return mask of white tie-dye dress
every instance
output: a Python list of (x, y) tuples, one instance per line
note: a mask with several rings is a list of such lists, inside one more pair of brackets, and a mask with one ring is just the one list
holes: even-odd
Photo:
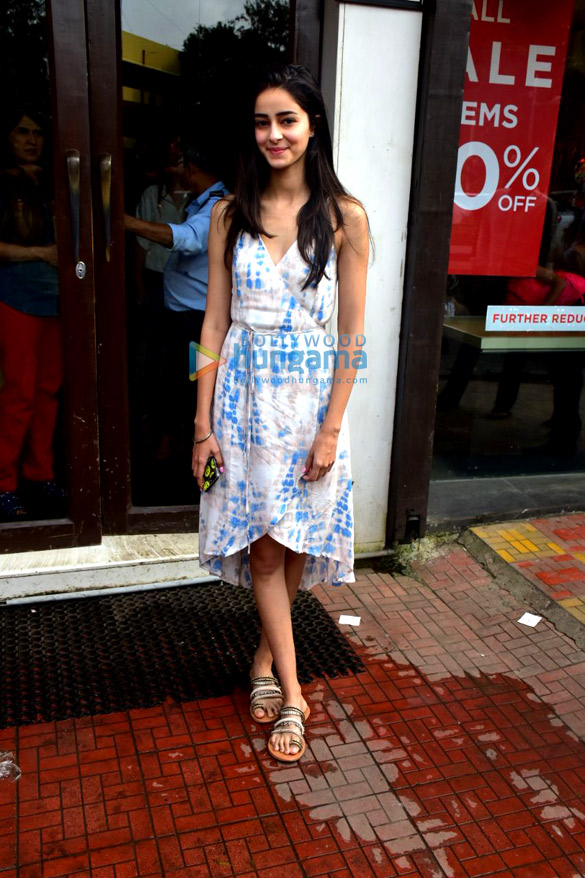
[(338, 439), (336, 460), (330, 472), (315, 482), (301, 478), (307, 455), (328, 409), (338, 341), (326, 333), (325, 325), (333, 314), (337, 286), (336, 255), (332, 249), (325, 275), (319, 284), (302, 289), (309, 270), (295, 242), (276, 266), (261, 239), (244, 232), (239, 237), (234, 252), (232, 276), (231, 324), (220, 354), (227, 361), (218, 367), (212, 413), (212, 425), (224, 459), (224, 472), (208, 493), (201, 493), (200, 518), (200, 566), (227, 582), (250, 587), (249, 545), (265, 534), (298, 553), (308, 553), (300, 587), (306, 590), (317, 584), (353, 582), (353, 514), (348, 422), (345, 413)]

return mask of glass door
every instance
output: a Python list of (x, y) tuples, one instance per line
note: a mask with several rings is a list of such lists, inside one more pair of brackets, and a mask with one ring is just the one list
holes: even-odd
[[(487, 18), (471, 21), (470, 56), (477, 65), (476, 77), (469, 62), (464, 98), (449, 281), (446, 292), (439, 394), (437, 404), (429, 515), (431, 524), (555, 511), (571, 505), (581, 507), (585, 493), (585, 400), (582, 395), (585, 342), (582, 319), (585, 284), (585, 0), (564, 0), (554, 5), (517, 0), (510, 7), (510, 26)], [(489, 56), (499, 27), (502, 57), (507, 59), (506, 76), (483, 81), (478, 71)], [(540, 78), (541, 67), (522, 78), (518, 75), (527, 51), (547, 53), (546, 77)], [(514, 119), (499, 126), (495, 115), (485, 116), (489, 108), (513, 114)], [(481, 152), (491, 163), (494, 193), (478, 156)]]
[(189, 343), (198, 341), (204, 310), (207, 278), (205, 252), (170, 249), (129, 228), (124, 239), (124, 213), (153, 225), (182, 224), (211, 189), (231, 186), (235, 121), (243, 81), (253, 69), (273, 59), (285, 59), (288, 53), (290, 12), (288, 0), (225, 0), (187, 0), (181, 3), (144, 5), (140, 0), (121, 0), (120, 8), (111, 0), (86, 0), (93, 160), (96, 300), (97, 308), (101, 468), (104, 530), (114, 533), (197, 529), (198, 489), (190, 471), (197, 382), (190, 380)]
[(0, 552), (7, 552), (95, 543), (101, 540), (97, 414), (96, 346), (92, 251), (90, 136), (87, 85), (86, 26), (83, 6), (71, 0), (5, 0), (0, 11), (0, 64), (3, 72), (2, 127), (0, 158)]
[(6, 552), (97, 543), (104, 533), (197, 529), (198, 490), (189, 470), (196, 388), (189, 375), (189, 342), (197, 340), (204, 309), (206, 279), (201, 275), (199, 288), (178, 293), (167, 276), (167, 264), (179, 275), (192, 255), (153, 245), (147, 236), (125, 233), (125, 214), (153, 222), (182, 224), (205, 185), (231, 184), (233, 131), (242, 82), (255, 67), (288, 56), (290, 11), (288, 0), (225, 1), (193, 0), (166, 8), (133, 0), (46, 0), (5, 0), (0, 11), (0, 61), (4, 84), (0, 165), (0, 552)]

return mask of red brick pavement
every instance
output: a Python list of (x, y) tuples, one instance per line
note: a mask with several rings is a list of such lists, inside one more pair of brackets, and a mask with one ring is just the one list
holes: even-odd
[(581, 623), (585, 623), (585, 516), (582, 512), (559, 516), (515, 521), (470, 528), (473, 534), (536, 588), (536, 593), (540, 592), (556, 602)]
[(335, 620), (341, 611), (362, 616), (362, 624), (349, 635), (367, 665), (367, 672), (351, 677), (315, 681), (305, 692), (313, 710), (307, 730), (308, 750), (300, 765), (281, 766), (266, 755), (266, 732), (247, 717), (247, 694), (238, 690), (230, 697), (180, 704), (169, 701), (155, 708), (0, 731), (0, 750), (13, 750), (23, 775), (18, 783), (0, 782), (0, 878), (133, 878), (137, 876), (277, 878), (422, 876), (426, 878), (491, 876), (525, 878), (583, 878), (585, 867), (585, 654), (544, 620), (533, 630), (516, 623), (523, 610), (461, 547), (451, 545), (430, 562), (416, 565), (416, 579), (361, 570), (356, 585), (316, 590)]

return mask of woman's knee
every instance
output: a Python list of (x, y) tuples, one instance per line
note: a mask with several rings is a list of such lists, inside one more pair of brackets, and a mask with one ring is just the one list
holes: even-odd
[(285, 547), (280, 544), (267, 535), (265, 535), (250, 545), (250, 565), (252, 574), (258, 576), (270, 576), (284, 568), (285, 551)]

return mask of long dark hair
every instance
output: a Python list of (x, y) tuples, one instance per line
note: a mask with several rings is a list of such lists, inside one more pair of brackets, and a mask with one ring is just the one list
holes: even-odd
[(309, 198), (298, 213), (298, 244), (300, 253), (310, 269), (303, 288), (319, 283), (324, 275), (334, 241), (335, 231), (343, 225), (343, 216), (339, 201), (348, 195), (334, 171), (332, 145), (323, 97), (316, 81), (308, 69), (299, 65), (279, 64), (266, 68), (255, 83), (246, 107), (245, 138), (239, 157), (233, 198), (225, 214), (231, 222), (227, 233), (225, 261), (229, 269), (239, 234), (245, 230), (256, 238), (261, 234), (270, 237), (261, 224), (261, 194), (269, 182), (270, 167), (257, 147), (254, 128), (254, 105), (259, 94), (268, 89), (281, 88), (287, 91), (308, 115), (315, 134), (310, 138), (305, 156), (305, 178), (310, 191)]
[[(14, 102), (0, 106), (0, 168), (4, 170), (15, 166), (15, 160), (9, 145), (9, 135), (25, 116), (35, 122), (42, 130), (46, 141), (48, 137), (46, 116), (43, 112), (41, 107), (30, 103), (22, 102)], [(47, 150), (45, 144), (44, 154)]]
[(26, 246), (43, 245), (52, 239), (52, 217), (48, 204), (52, 196), (52, 181), (47, 181), (43, 174), (37, 186), (23, 171), (19, 169), (9, 143), (9, 135), (17, 126), (23, 117), (27, 117), (44, 130), (46, 124), (44, 115), (39, 107), (32, 104), (15, 102), (0, 109), (0, 183), (3, 194), (0, 216), (0, 239), (7, 242)]

